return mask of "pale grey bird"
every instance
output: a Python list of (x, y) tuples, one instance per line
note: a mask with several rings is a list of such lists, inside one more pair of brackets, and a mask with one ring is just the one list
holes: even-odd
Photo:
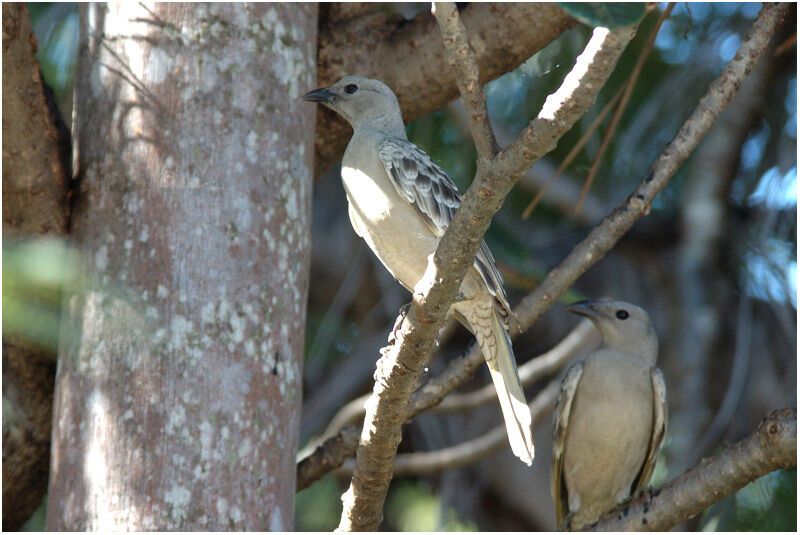
[[(452, 219), (461, 199), (457, 187), (441, 168), (422, 150), (408, 141), (398, 101), (390, 88), (381, 81), (348, 75), (332, 86), (311, 91), (304, 96), (304, 100), (321, 103), (343, 116), (353, 127), (354, 132), (342, 159), (342, 179), (348, 200), (350, 221), (356, 233), (364, 239), (389, 272), (410, 292), (424, 275), (428, 260)], [(508, 331), (508, 317), (511, 312), (503, 287), (501, 276), (486, 244), (482, 241), (474, 263), (463, 280), (458, 301), (451, 306), (450, 312), (475, 335), (489, 368), (499, 399), (513, 453), (530, 466), (534, 455), (530, 414), (519, 379)]]
[(622, 301), (583, 301), (567, 307), (569, 311), (588, 317), (601, 332), (603, 340), (601, 347), (570, 367), (562, 381), (554, 417), (551, 488), (556, 507), (557, 525), (577, 530), (594, 523), (605, 513), (628, 500), (634, 491), (648, 483), (667, 428), (666, 388), (662, 374), (656, 366), (658, 343), (655, 331), (646, 312), (637, 306)]

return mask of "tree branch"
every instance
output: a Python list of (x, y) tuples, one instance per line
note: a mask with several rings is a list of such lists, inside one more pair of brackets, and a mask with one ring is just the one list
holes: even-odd
[[(580, 275), (603, 256), (639, 218), (649, 212), (650, 203), (696, 146), (737, 89), (766, 46), (770, 36), (788, 8), (786, 4), (765, 5), (737, 53), (714, 81), (694, 112), (685, 122), (675, 138), (656, 161), (651, 171), (638, 188), (579, 243), (558, 267), (551, 271), (541, 285), (522, 300), (515, 310), (520, 327), (526, 328), (534, 323), (558, 297), (562, 295)], [(406, 418), (410, 418), (438, 403), (445, 396), (469, 377), (482, 362), (481, 352), (475, 346), (468, 354), (449, 363), (445, 371), (416, 392), (409, 406)], [(307, 486), (330, 470), (339, 466), (355, 447), (354, 430), (349, 427), (327, 441), (310, 456), (299, 463), (297, 485), (299, 490)], [(456, 221), (463, 210), (463, 203), (456, 216)]]
[[(459, 444), (433, 451), (401, 454), (395, 458), (394, 469), (394, 476), (404, 476), (436, 473), (445, 470), (465, 466), (484, 458), (500, 447), (507, 443), (507, 432), (504, 425), (499, 425), (474, 439), (468, 440)], [(560, 388), (560, 379), (553, 379), (534, 399), (529, 405), (533, 423), (538, 424), (543, 417), (551, 412)], [(343, 467), (341, 471), (346, 473), (352, 470), (352, 465), (349, 461)]]
[[(438, 331), (468, 269), (492, 217), (499, 209), (505, 196), (524, 170), (524, 160), (513, 161), (507, 157), (497, 166), (498, 155), (480, 170), (437, 248), (423, 278), (415, 288), (412, 303), (398, 336), (399, 344), (394, 344), (379, 361), (373, 395), (367, 405), (367, 413), (358, 451), (364, 461), (357, 461), (351, 486), (343, 498), (345, 505), (341, 529), (376, 528), (380, 520), (380, 510), (367, 512), (376, 502), (373, 497), (382, 504), (391, 474), (391, 461), (400, 438), (400, 425), (408, 417), (404, 410)], [(555, 121), (533, 129), (534, 134), (546, 130), (546, 143), (554, 145), (556, 139), (565, 133), (591, 105), (634, 31), (627, 27), (614, 32), (602, 34), (603, 38), (593, 38), (577, 67), (582, 73), (578, 76), (569, 75), (556, 94), (565, 95), (565, 84), (588, 82), (591, 88), (574, 88), (573, 98), (564, 98), (565, 108), (550, 108)], [(444, 385), (428, 383), (423, 390), (428, 392), (428, 397), (414, 408), (424, 410), (435, 404), (466, 377), (483, 361), (479, 350), (475, 348), (478, 361), (467, 373), (467, 365), (456, 372), (462, 379), (454, 381), (452, 376), (446, 377)], [(332, 468), (329, 458), (322, 451), (321, 458), (309, 459), (306, 468), (311, 465)], [(307, 482), (305, 468), (301, 466), (298, 475), (298, 487)], [(507, 169), (518, 169), (515, 177), (493, 174)], [(356, 504), (356, 495), (361, 495), (369, 505)], [(376, 419), (377, 414), (383, 416), (383, 406), (387, 412), (385, 418)], [(352, 436), (350, 430), (343, 430), (342, 434)], [(400, 403), (402, 410), (389, 406)], [(530, 127), (521, 136), (530, 136)], [(380, 440), (372, 441), (379, 434)]]
[(632, 226), (635, 221), (649, 212), (652, 201), (694, 149), (729, 102), (766, 47), (773, 32), (788, 9), (788, 4), (765, 4), (734, 57), (710, 85), (708, 91), (674, 138), (657, 159), (649, 173), (632, 194), (616, 208), (576, 246), (559, 266), (551, 271), (539, 287), (523, 300), (531, 306), (524, 306), (527, 316), (518, 318), (524, 324), (533, 324), (563, 292), (584, 272), (607, 253)]
[(466, 101), (465, 108), (471, 111), (468, 115), (471, 130), (479, 161), (487, 161), (494, 155), (498, 148), (497, 142), (490, 123), (486, 101), (486, 96), (481, 87), (478, 65), (462, 22), (455, 4), (450, 2), (435, 2), (432, 9), (440, 28), (447, 54), (454, 72), (462, 100)]
[(623, 509), (608, 514), (592, 527), (591, 531), (665, 531), (698, 514), (724, 497), (737, 491), (752, 481), (777, 469), (796, 466), (797, 448), (797, 432), (796, 409), (785, 408), (773, 411), (763, 419), (756, 432), (735, 444), (727, 447), (718, 454), (710, 458), (703, 459), (698, 466), (657, 490), (645, 490)]
[[(521, 385), (526, 387), (543, 378), (553, 375), (562, 369), (564, 365), (580, 354), (588, 351), (600, 343), (599, 333), (589, 320), (582, 320), (566, 337), (550, 350), (530, 360), (518, 368)], [(489, 384), (471, 392), (452, 394), (444, 398), (439, 404), (431, 407), (433, 413), (450, 413), (474, 409), (488, 403), (496, 401), (497, 395), (493, 385)], [(347, 425), (360, 421), (364, 414), (364, 407), (368, 394), (351, 400), (340, 408), (322, 435), (322, 440), (334, 436)]]
[[(458, 96), (458, 89), (441, 41), (436, 22), (428, 11), (409, 21), (399, 20), (378, 12), (351, 18), (345, 22), (337, 20), (323, 23), (319, 30), (318, 79), (320, 86), (332, 83), (344, 75), (355, 74), (382, 80), (393, 89), (398, 98), (406, 122), (428, 115)], [(552, 3), (471, 3), (460, 13), (479, 66), (480, 83), (485, 83), (513, 70), (564, 32), (576, 25), (576, 21)], [(334, 113), (320, 107), (317, 114), (317, 133), (315, 141), (315, 175), (319, 176), (340, 158), (349, 138), (350, 127)], [(500, 25), (504, 32), (495, 31)]]
[[(433, 348), (434, 340), (459, 289), (463, 278), (472, 264), (483, 236), (492, 218), (515, 182), (532, 162), (522, 158), (512, 159), (498, 155), (479, 168), (476, 177), (428, 263), (425, 274), (415, 287), (409, 311), (397, 332), (397, 343), (391, 344), (378, 363), (373, 393), (366, 405), (366, 415), (356, 455), (356, 463), (350, 486), (342, 497), (343, 509), (339, 530), (376, 530), (382, 519), (382, 508), (391, 478), (393, 461), (401, 436), (401, 426), (405, 419), (405, 410), (412, 392), (416, 387), (428, 355)], [(557, 139), (569, 130), (590, 106), (614, 67), (625, 46), (635, 33), (635, 27), (626, 27), (613, 32), (595, 30), (595, 36), (557, 93), (560, 97), (559, 104), (544, 105), (553, 120), (526, 130), (520, 137), (527, 148), (543, 154), (554, 147)], [(513, 177), (506, 176), (509, 170), (517, 170)], [(544, 132), (547, 137), (536, 137)]]

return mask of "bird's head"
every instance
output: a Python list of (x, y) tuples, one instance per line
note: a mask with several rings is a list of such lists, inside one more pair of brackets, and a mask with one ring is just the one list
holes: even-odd
[(568, 311), (587, 317), (595, 324), (602, 334), (605, 347), (638, 356), (642, 358), (651, 365), (655, 365), (658, 348), (658, 339), (654, 328), (648, 315), (642, 308), (625, 301), (582, 301), (566, 307)]
[(345, 76), (331, 86), (318, 89), (309, 92), (303, 96), (303, 100), (320, 103), (342, 115), (355, 129), (362, 126), (371, 127), (379, 130), (392, 129), (403, 128), (402, 116), (396, 96), (390, 88), (381, 81), (357, 76)]

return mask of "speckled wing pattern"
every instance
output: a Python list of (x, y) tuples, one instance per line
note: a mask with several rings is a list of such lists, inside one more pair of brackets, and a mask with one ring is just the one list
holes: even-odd
[(551, 491), (556, 508), (557, 526), (561, 526), (569, 511), (568, 497), (562, 474), (565, 441), (572, 405), (583, 370), (583, 362), (577, 362), (569, 367), (561, 383), (560, 393), (555, 406), (553, 428), (553, 446), (551, 480)]
[[(438, 165), (421, 149), (407, 140), (396, 138), (385, 138), (378, 147), (379, 156), (399, 195), (415, 206), (436, 238), (441, 237), (452, 220), (461, 201), (461, 197), (456, 185)], [(495, 296), (506, 312), (510, 312), (501, 277), (488, 246), (482, 241), (474, 262), (476, 268), (486, 283), (491, 294)]]
[(652, 367), (650, 371), (651, 382), (653, 393), (653, 426), (650, 443), (648, 449), (646, 458), (641, 471), (634, 483), (632, 491), (644, 486), (648, 484), (656, 463), (657, 455), (666, 434), (667, 426), (667, 412), (666, 387), (662, 372), (656, 367)]

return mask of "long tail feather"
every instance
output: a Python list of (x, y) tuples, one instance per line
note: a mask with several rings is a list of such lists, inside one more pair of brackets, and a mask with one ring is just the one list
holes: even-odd
[(504, 418), (510, 445), (514, 454), (530, 466), (534, 456), (534, 446), (532, 437), (531, 414), (526, 402), (524, 392), (520, 382), (510, 339), (497, 314), (494, 310), (491, 316), (491, 328), (490, 333), (484, 333), (482, 329), (476, 329), (476, 338), (487, 362), (498, 397)]

